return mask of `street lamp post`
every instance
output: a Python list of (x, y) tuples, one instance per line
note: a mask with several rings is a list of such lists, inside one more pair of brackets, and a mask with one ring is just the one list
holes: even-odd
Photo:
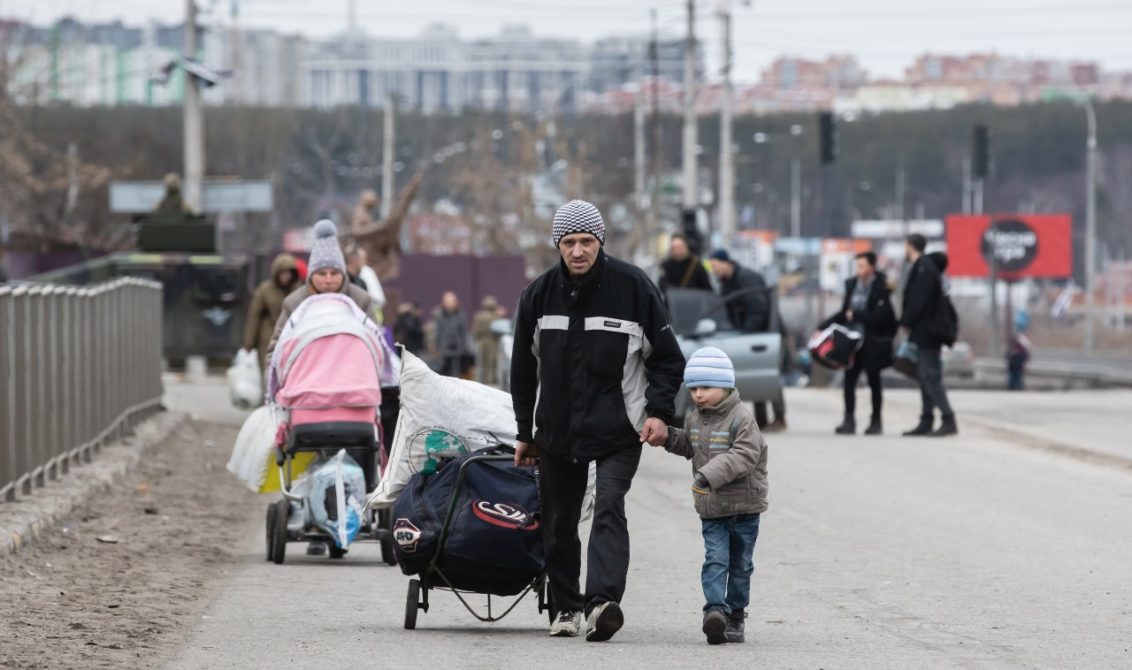
[(1084, 341), (1085, 352), (1093, 352), (1095, 345), (1095, 272), (1096, 250), (1096, 182), (1097, 126), (1095, 110), (1091, 100), (1086, 98), (1083, 103), (1085, 107), (1088, 127), (1086, 167), (1086, 228), (1085, 251), (1085, 301), (1086, 315)]

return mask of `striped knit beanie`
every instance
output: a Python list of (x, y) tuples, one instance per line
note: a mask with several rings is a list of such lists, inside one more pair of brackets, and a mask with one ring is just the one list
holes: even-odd
[(337, 238), (337, 232), (335, 224), (327, 219), (322, 219), (315, 224), (313, 233), (315, 237), (311, 250), (309, 261), (309, 275), (313, 275), (317, 271), (323, 269), (334, 269), (346, 275), (346, 263)]
[(561, 239), (568, 235), (576, 233), (588, 233), (594, 235), (604, 246), (605, 230), (605, 224), (599, 211), (592, 203), (575, 199), (560, 207), (554, 215), (552, 231), (552, 239), (554, 246), (558, 246)]
[(735, 376), (733, 364), (725, 353), (716, 347), (704, 347), (694, 352), (687, 363), (684, 375), (684, 382), (688, 388), (712, 387), (727, 389), (735, 389)]

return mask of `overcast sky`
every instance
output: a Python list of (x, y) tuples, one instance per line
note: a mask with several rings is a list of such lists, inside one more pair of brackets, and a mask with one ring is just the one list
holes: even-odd
[[(925, 52), (969, 53), (982, 50), (1027, 57), (1097, 60), (1108, 70), (1132, 70), (1132, 0), (955, 0), (951, 2), (928, 0), (756, 0), (752, 5), (734, 0), (735, 78), (740, 81), (755, 81), (763, 67), (781, 53), (814, 58), (837, 52), (854, 52), (874, 76), (897, 76), (914, 57)], [(359, 23), (369, 35), (412, 36), (431, 23), (440, 21), (455, 27), (464, 38), (492, 35), (505, 23), (525, 23), (538, 35), (591, 39), (612, 34), (643, 33), (649, 29), (649, 9), (657, 9), (662, 35), (683, 35), (684, 2), (677, 0), (377, 0), (358, 0)], [(0, 0), (0, 16), (44, 24), (66, 15), (97, 21), (119, 19), (137, 25), (151, 17), (171, 24), (182, 19), (184, 0)], [(346, 22), (348, 0), (238, 0), (242, 24), (326, 37), (342, 30)], [(714, 74), (720, 61), (720, 28), (717, 16), (718, 0), (698, 0), (697, 34), (706, 43), (709, 67)], [(227, 21), (233, 0), (199, 0), (199, 5)]]

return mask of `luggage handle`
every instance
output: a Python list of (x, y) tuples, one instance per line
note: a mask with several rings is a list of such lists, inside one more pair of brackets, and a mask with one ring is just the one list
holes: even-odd
[(759, 352), (759, 353), (767, 351), (768, 347), (764, 344), (756, 344), (751, 346), (751, 351), (754, 352)]

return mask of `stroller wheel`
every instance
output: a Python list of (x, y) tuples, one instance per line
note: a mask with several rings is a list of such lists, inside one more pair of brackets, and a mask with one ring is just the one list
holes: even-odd
[(283, 564), (285, 557), (287, 538), (287, 525), (290, 509), (290, 502), (286, 499), (281, 499), (275, 503), (274, 507), (276, 508), (275, 519), (275, 524), (271, 535), (272, 539), (272, 561), (277, 564)]
[(397, 561), (391, 529), (391, 512), (388, 510), (380, 510), (377, 515), (378, 527), (381, 534), (380, 546), (383, 561), (388, 565), (396, 565)]
[(266, 547), (266, 560), (269, 561), (273, 560), (274, 548), (274, 541), (273, 534), (276, 523), (277, 509), (274, 503), (268, 506), (266, 513), (265, 541)]
[(404, 626), (405, 630), (411, 630), (415, 629), (419, 605), (420, 583), (416, 578), (409, 581), (406, 603), (406, 608)]

